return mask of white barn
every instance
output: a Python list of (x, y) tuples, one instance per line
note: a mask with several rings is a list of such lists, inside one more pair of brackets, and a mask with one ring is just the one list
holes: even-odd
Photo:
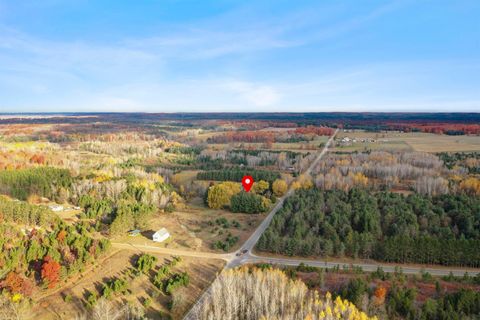
[(64, 210), (64, 207), (61, 205), (51, 205), (50, 204), (49, 209), (55, 212), (59, 212)]
[(156, 242), (162, 242), (169, 238), (170, 236), (169, 232), (165, 228), (161, 228), (161, 229), (154, 233), (152, 237), (152, 240)]

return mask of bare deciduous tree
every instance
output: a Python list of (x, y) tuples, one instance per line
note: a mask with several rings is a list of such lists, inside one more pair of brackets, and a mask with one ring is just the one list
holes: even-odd
[(293, 320), (308, 319), (369, 319), (366, 315), (358, 310), (353, 304), (339, 298), (332, 300), (328, 292), (323, 298), (315, 291), (310, 291), (303, 282), (291, 280), (280, 270), (264, 270), (256, 269), (250, 270), (244, 266), (243, 268), (224, 271), (213, 283), (210, 292), (197, 314), (200, 319), (210, 320), (217, 319), (231, 320), (236, 319), (289, 319)]

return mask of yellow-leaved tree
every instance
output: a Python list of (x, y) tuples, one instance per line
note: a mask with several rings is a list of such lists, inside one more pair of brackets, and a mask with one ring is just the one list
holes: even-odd
[(353, 182), (356, 186), (360, 186), (365, 187), (368, 185), (368, 179), (363, 173), (359, 172), (358, 172), (353, 175)]
[(262, 194), (269, 189), (269, 184), (267, 181), (261, 180), (259, 181), (254, 183), (252, 187), (252, 192), (256, 193), (257, 194)]
[(469, 194), (474, 195), (480, 195), (480, 180), (474, 177), (469, 177), (461, 182), (459, 186), (461, 190)]
[(286, 181), (281, 179), (278, 179), (274, 181), (272, 185), (272, 190), (275, 196), (280, 197), (284, 195), (287, 191), (288, 189), (288, 185)]
[(207, 201), (209, 207), (215, 209), (219, 209), (225, 207), (230, 206), (230, 201), (232, 196), (240, 192), (241, 191), (241, 187), (239, 183), (231, 182), (222, 182), (210, 187), (208, 190)]

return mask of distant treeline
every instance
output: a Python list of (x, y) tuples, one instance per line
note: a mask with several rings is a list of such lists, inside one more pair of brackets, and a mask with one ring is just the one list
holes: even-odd
[[(87, 116), (95, 117), (95, 121), (102, 122), (103, 127), (105, 123), (126, 124), (130, 124), (137, 125), (141, 124), (158, 126), (158, 121), (167, 120), (176, 120), (175, 126), (182, 125), (189, 128), (193, 122), (200, 120), (226, 120), (247, 122), (248, 121), (265, 121), (295, 123), (301, 125), (354, 124), (379, 124), (387, 122), (427, 122), (450, 123), (480, 123), (480, 113), (378, 113), (322, 112), (320, 113), (168, 113), (67, 113), (57, 114), (57, 117), (41, 118), (13, 118), (11, 114), (7, 114), (10, 118), (0, 119), (0, 123), (67, 123), (88, 124), (92, 122), (92, 118)], [(53, 115), (46, 113), (34, 113), (30, 115)], [(19, 116), (24, 116), (27, 114), (19, 114)]]
[(200, 172), (196, 175), (198, 180), (205, 180), (228, 181), (234, 181), (241, 182), (243, 177), (246, 175), (252, 176), (255, 181), (265, 180), (271, 183), (275, 180), (281, 178), (280, 172), (262, 170), (258, 170), (246, 168), (234, 168), (236, 169), (215, 170)]
[(275, 215), (270, 226), (262, 236), (258, 244), (260, 250), (291, 255), (308, 256), (345, 256), (365, 258), (372, 258), (383, 261), (402, 263), (421, 263), (480, 267), (480, 198), (466, 195), (445, 195), (431, 197), (414, 194), (407, 196), (386, 192), (371, 194), (362, 189), (353, 189), (348, 192), (338, 191), (321, 191), (317, 189), (300, 190), (286, 200), (282, 209)]

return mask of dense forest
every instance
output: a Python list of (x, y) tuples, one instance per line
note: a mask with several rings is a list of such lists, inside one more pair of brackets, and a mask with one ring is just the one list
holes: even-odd
[(412, 263), (430, 263), (448, 265), (458, 265), (476, 267), (480, 265), (480, 198), (463, 194), (455, 195), (442, 195), (431, 197), (414, 194), (406, 196), (389, 192), (370, 194), (366, 190), (354, 188), (347, 192), (337, 190), (333, 191), (321, 191), (317, 189), (299, 190), (285, 201), (283, 208), (275, 215), (270, 226), (260, 239), (258, 246), (260, 250), (291, 255), (310, 256), (342, 256), (370, 258), (391, 262)]
[(240, 182), (245, 175), (251, 175), (255, 181), (263, 180), (271, 183), (275, 180), (281, 178), (280, 172), (262, 170), (258, 170), (246, 168), (233, 168), (235, 169), (223, 170), (216, 170), (201, 172), (197, 173), (197, 179), (202, 180), (230, 181), (235, 181)]
[(23, 200), (27, 200), (28, 196), (33, 194), (53, 199), (62, 198), (63, 193), (63, 201), (66, 196), (64, 191), (70, 187), (72, 181), (69, 170), (50, 167), (37, 167), (33, 168), (14, 170), (8, 170), (0, 171), (0, 194), (7, 194), (11, 196)]
[(247, 166), (251, 168), (258, 167), (271, 167), (280, 170), (285, 170), (293, 168), (297, 171), (302, 171), (310, 161), (310, 153), (304, 153), (289, 151), (263, 150), (248, 150), (244, 149), (228, 150), (209, 150), (207, 149), (202, 151), (195, 161), (197, 168), (205, 170), (212, 169), (220, 169), (235, 166)]

